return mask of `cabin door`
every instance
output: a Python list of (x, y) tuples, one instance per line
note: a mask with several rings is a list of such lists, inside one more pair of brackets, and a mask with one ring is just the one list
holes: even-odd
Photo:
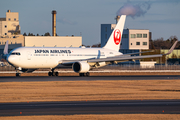
[(28, 50), (27, 55), (27, 59), (30, 60), (31, 60), (31, 54)]

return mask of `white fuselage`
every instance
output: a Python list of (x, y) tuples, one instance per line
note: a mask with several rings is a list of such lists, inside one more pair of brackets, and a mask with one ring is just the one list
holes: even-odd
[(51, 47), (21, 47), (16, 49), (15, 49), (10, 52), (7, 58), (8, 62), (14, 66), (17, 67), (28, 69), (47, 68), (54, 68), (58, 66), (61, 61), (66, 60), (75, 60), (84, 61), (88, 59), (95, 59), (111, 57), (123, 54), (121, 53), (113, 50), (101, 48), (69, 48)]

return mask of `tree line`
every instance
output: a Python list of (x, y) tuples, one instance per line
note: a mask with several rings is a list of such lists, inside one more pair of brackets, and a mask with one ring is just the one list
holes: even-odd
[[(35, 34), (31, 33), (26, 34), (26, 32), (22, 35), (25, 36), (51, 36), (49, 32), (47, 32), (43, 35), (38, 35), (40, 34), (33, 35)], [(58, 36), (57, 33), (56, 36)]]
[[(165, 40), (162, 38), (157, 39), (153, 40), (149, 40), (149, 49), (170, 49), (170, 48), (173, 44), (174, 42), (178, 40), (179, 39), (175, 36), (171, 36), (171, 37), (166, 40)], [(43, 35), (38, 35), (40, 34), (33, 35), (35, 34), (31, 33), (26, 34), (26, 32), (22, 35), (25, 36), (51, 36), (49, 32), (47, 32)], [(99, 44), (95, 44), (91, 46), (92, 47), (101, 47), (101, 46), (100, 42)], [(180, 49), (180, 41), (179, 41), (176, 46), (175, 49)], [(90, 47), (89, 45), (84, 45), (82, 46)], [(58, 36), (57, 33), (56, 36)]]
[[(161, 38), (154, 40), (149, 40), (149, 49), (167, 49), (171, 48), (171, 47), (175, 41), (179, 40), (178, 39), (176, 36), (171, 36), (169, 39), (165, 40), (162, 38)], [(179, 41), (176, 46), (175, 49), (180, 49), (180, 41)]]
[[(178, 40), (179, 39), (175, 36), (171, 36), (171, 37), (166, 40), (165, 40), (162, 38), (161, 38), (154, 40), (149, 40), (149, 49), (152, 50), (153, 50), (153, 52), (143, 53), (141, 54), (144, 55), (149, 55), (160, 54), (164, 54), (166, 53), (162, 53), (161, 50), (162, 49), (167, 49), (169, 50), (174, 43), (174, 42)], [(157, 63), (165, 63), (169, 58), (170, 57), (170, 58), (175, 59), (180, 58), (180, 56), (176, 55), (178, 54), (172, 53), (171, 57), (168, 55), (167, 56), (163, 55), (162, 57), (156, 58), (144, 58), (143, 61), (157, 61)], [(180, 41), (179, 41), (176, 46), (175, 49), (180, 49)], [(144, 51), (150, 51), (148, 50), (141, 50)]]

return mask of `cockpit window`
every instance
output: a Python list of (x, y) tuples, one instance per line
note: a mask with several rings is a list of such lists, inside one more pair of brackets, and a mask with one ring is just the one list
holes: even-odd
[(19, 55), (21, 54), (17, 52), (13, 52), (13, 53), (10, 54), (12, 55)]

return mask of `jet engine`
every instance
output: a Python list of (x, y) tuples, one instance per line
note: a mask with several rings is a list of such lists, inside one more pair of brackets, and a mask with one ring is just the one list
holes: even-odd
[(72, 67), (74, 71), (74, 72), (81, 73), (85, 73), (89, 71), (90, 70), (90, 66), (87, 62), (83, 62), (82, 61), (78, 62), (75, 62)]

